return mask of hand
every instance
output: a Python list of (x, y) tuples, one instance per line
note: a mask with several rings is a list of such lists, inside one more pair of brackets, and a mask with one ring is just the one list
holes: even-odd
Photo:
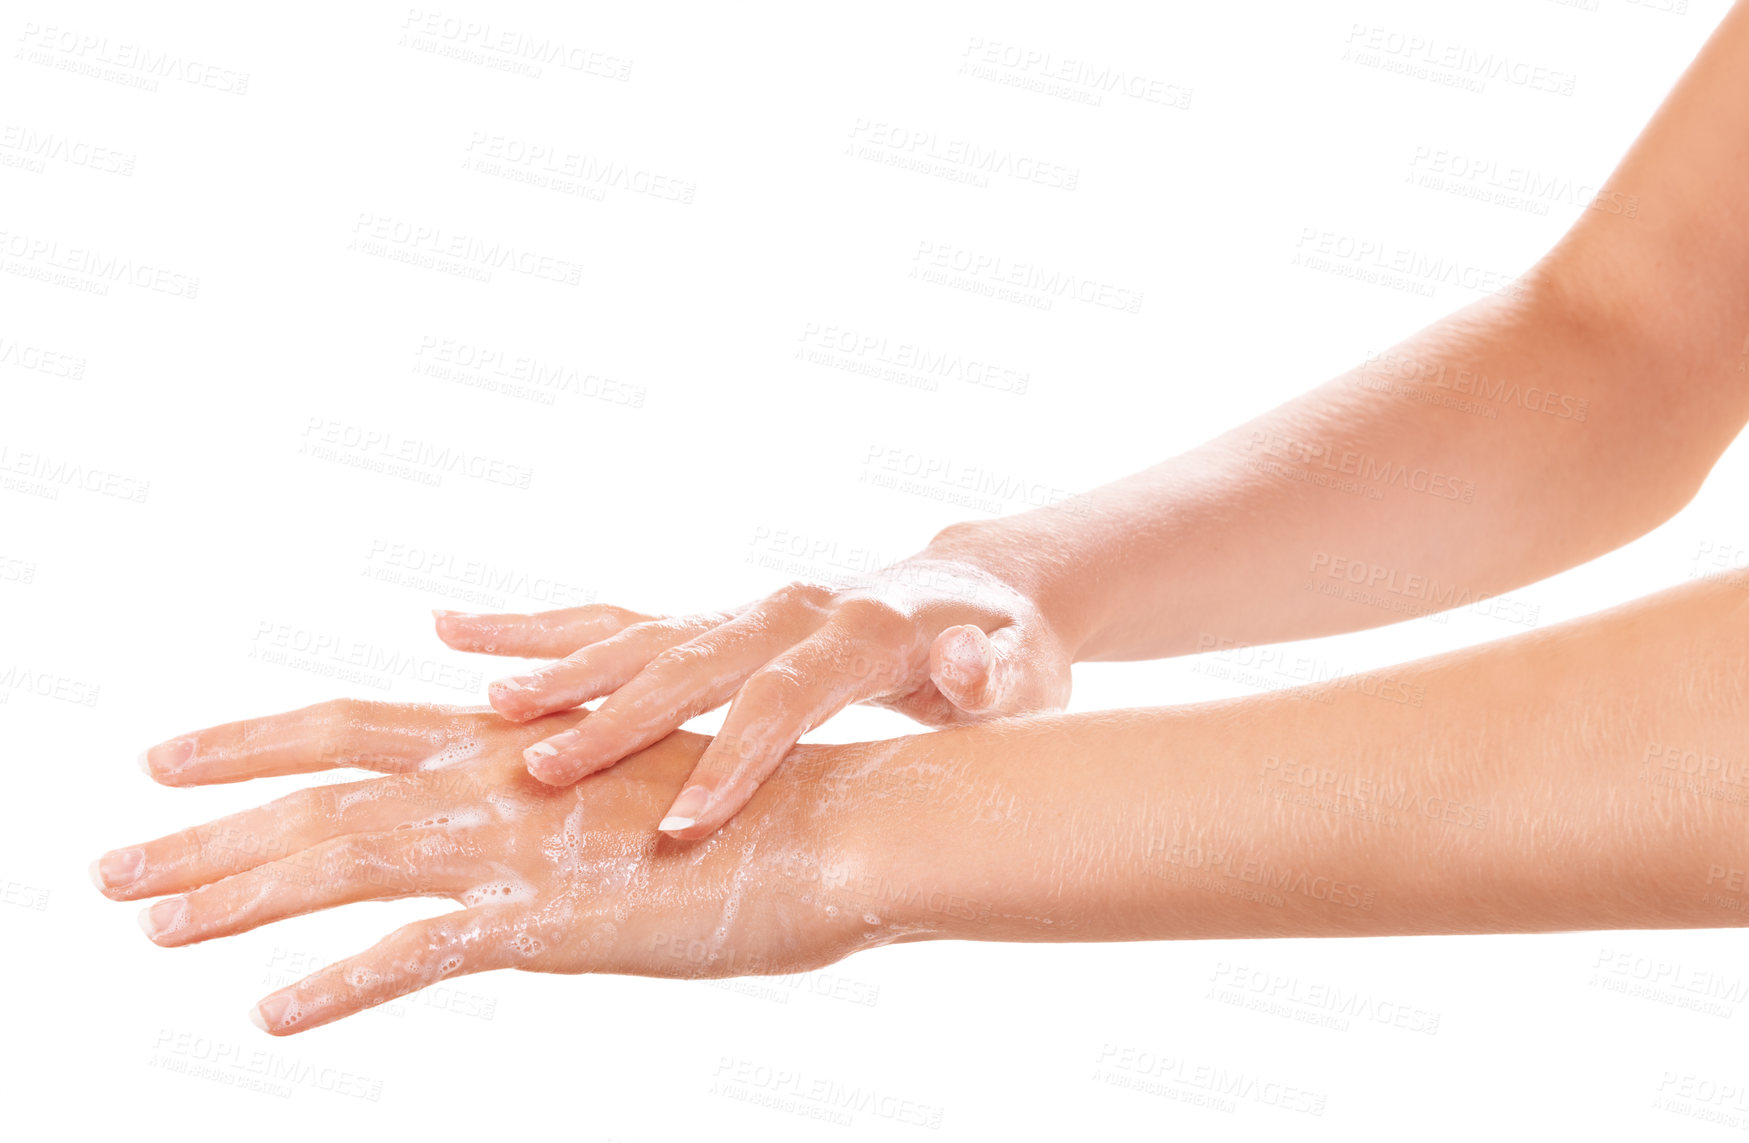
[(736, 611), (677, 617), (652, 617), (614, 607), (591, 606), (532, 615), (472, 615), (438, 612), (437, 633), (455, 649), (529, 657), (565, 657), (531, 674), (497, 681), (489, 689), (489, 701), (500, 714), (520, 722), (608, 696), (592, 717), (531, 744), (525, 755), (529, 772), (544, 783), (566, 785), (657, 742), (687, 720), (734, 699), (723, 726), (657, 828), (685, 840), (706, 836), (738, 812), (801, 737), (852, 702), (869, 702), (895, 709), (929, 725), (945, 725), (1010, 714), (1061, 709), (1070, 692), (1070, 655), (1037, 606), (1016, 589), (970, 562), (924, 555), (891, 567), (844, 591), (796, 583)]
[[(447, 896), (465, 908), (403, 927), (374, 947), (263, 999), (250, 1017), (274, 1035), (303, 1031), (456, 976), (498, 968), (689, 977), (802, 971), (833, 962), (856, 949), (906, 936), (868, 904), (838, 909), (800, 869), (834, 868), (851, 859), (828, 797), (768, 798), (706, 842), (680, 843), (652, 832), (649, 825), (706, 748), (707, 738), (679, 732), (590, 781), (562, 789), (529, 778), (522, 748), (583, 716), (573, 712), (517, 726), (483, 710), (343, 701), (197, 732), (150, 750), (146, 760), (155, 779), (178, 787), (351, 766), (390, 771), (389, 776), (304, 790), (252, 810), (105, 856), (92, 866), (94, 879), (113, 901), (175, 894), (140, 914), (147, 935), (161, 946), (180, 946), (245, 931), (284, 918), (354, 901), (413, 896)], [(821, 769), (823, 750), (850, 760), (855, 748), (801, 747), (802, 768)]]

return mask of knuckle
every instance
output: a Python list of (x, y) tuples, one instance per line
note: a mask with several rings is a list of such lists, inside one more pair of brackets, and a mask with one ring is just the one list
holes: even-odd
[(321, 862), (325, 876), (338, 883), (351, 882), (391, 889), (407, 889), (415, 883), (415, 865), (398, 844), (385, 838), (355, 835), (335, 840), (326, 847)]
[(342, 726), (355, 720), (364, 714), (367, 704), (362, 700), (349, 697), (330, 699), (312, 708), (323, 721), (334, 726)]
[(353, 783), (319, 785), (303, 789), (288, 795), (274, 803), (270, 803), (268, 808), (278, 810), (277, 819), (312, 829), (330, 823), (339, 818), (344, 790)]
[(661, 652), (652, 659), (646, 668), (654, 682), (660, 685), (679, 681), (715, 655), (716, 648), (707, 643), (689, 641), (669, 648)]
[[(351, 742), (352, 730), (365, 715), (364, 704), (358, 699), (340, 698), (325, 702), (312, 709), (317, 712), (315, 742), (317, 761), (323, 766), (336, 767), (347, 765), (351, 762), (354, 752)], [(245, 740), (250, 736), (246, 731)]]
[(829, 605), (836, 593), (833, 589), (825, 585), (803, 581), (794, 581), (777, 590), (766, 600), (768, 607), (787, 610), (796, 609), (819, 611)]
[(701, 760), (694, 774), (694, 781), (705, 776), (717, 782), (728, 779), (740, 766), (760, 753), (765, 749), (766, 736), (730, 731), (726, 727), (724, 732), (715, 737), (711, 748)]
[[(671, 626), (671, 620), (644, 620), (626, 626), (610, 637), (609, 642), (620, 644), (636, 641), (669, 630)], [(579, 651), (572, 656), (573, 658), (585, 652)]]
[(584, 609), (580, 618), (600, 629), (602, 635), (611, 637), (643, 622), (649, 621), (650, 617), (622, 608), (609, 605), (594, 605)]
[(805, 688), (805, 682), (790, 665), (780, 661), (769, 665), (752, 675), (742, 687), (739, 705), (745, 714), (765, 714), (781, 712)]
[(357, 837), (347, 836), (332, 840), (322, 845), (318, 852), (318, 863), (324, 875), (330, 877), (347, 878), (369, 859), (370, 855)]
[(847, 654), (837, 668), (836, 673), (841, 684), (869, 693), (885, 693), (915, 685), (916, 672), (911, 664), (902, 659), (881, 653), (858, 650)]
[(653, 640), (668, 643), (678, 643), (697, 633), (701, 627), (715, 626), (705, 616), (677, 618), (647, 619), (627, 625), (609, 638), (613, 643), (622, 646), (629, 644), (642, 644)]
[(835, 618), (847, 626), (858, 628), (876, 635), (894, 635), (908, 631), (911, 625), (910, 617), (900, 608), (885, 600), (866, 596), (860, 596), (845, 600), (838, 605)]
[(444, 966), (457, 956), (460, 949), (466, 942), (465, 934), (453, 923), (438, 920), (424, 923), (415, 923), (397, 931), (395, 936), (411, 950), (413, 959), (422, 960), (435, 966)]
[(812, 657), (816, 665), (814, 673), (829, 677), (834, 685), (872, 692), (882, 692), (913, 685), (917, 674), (927, 666), (927, 645), (896, 635), (878, 637), (846, 627), (823, 633), (829, 640), (818, 649)]
[(527, 673), (544, 682), (556, 679), (568, 679), (585, 670), (604, 653), (601, 644), (590, 644), (571, 652), (563, 657), (538, 667)]

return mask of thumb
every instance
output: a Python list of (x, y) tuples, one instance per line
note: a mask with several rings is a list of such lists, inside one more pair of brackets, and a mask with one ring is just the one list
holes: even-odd
[(959, 710), (970, 715), (1000, 715), (1061, 708), (1068, 698), (1068, 676), (1057, 657), (1034, 643), (1020, 626), (1006, 625), (988, 635), (976, 625), (961, 625), (944, 630), (933, 642), (930, 653), (930, 676), (937, 689)]

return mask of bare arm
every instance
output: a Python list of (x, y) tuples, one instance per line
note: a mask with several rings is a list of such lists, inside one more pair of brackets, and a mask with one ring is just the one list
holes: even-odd
[(1733, 926), (1749, 922), (1749, 596), (1729, 581), (1709, 579), (1597, 616), (1398, 669), (1419, 705), (1363, 676), (1335, 686), (1183, 708), (1013, 719), (868, 745), (804, 746), (732, 822), (700, 841), (658, 835), (648, 821), (692, 768), (705, 742), (683, 732), (569, 789), (537, 782), (522, 769), (520, 749), (575, 713), (520, 727), (486, 713), (383, 704), (335, 704), (199, 732), (154, 749), (149, 764), (161, 782), (187, 785), (356, 765), (394, 771), (389, 777), (307, 790), (193, 830), (104, 855), (92, 873), (113, 900), (168, 895), (141, 918), (155, 943), (183, 946), (351, 900), (446, 896), (466, 907), (404, 927), (373, 948), (264, 999), (253, 1018), (273, 1033), (298, 1032), (456, 975), (500, 968), (674, 976), (769, 974), (814, 968), (873, 945), (924, 939), (1083, 941)]
[(1749, 415), (1749, 385), (1737, 370), (1749, 325), (1749, 207), (1739, 200), (1749, 161), (1749, 8), (1734, 7), (1604, 188), (1598, 206), (1511, 289), (1452, 314), (1363, 365), (1196, 449), (1065, 503), (1015, 517), (953, 526), (916, 556), (848, 588), (798, 584), (732, 612), (659, 619), (601, 606), (537, 616), (442, 616), (437, 632), (455, 648), (564, 659), (528, 675), (495, 683), (489, 698), (506, 717), (526, 720), (602, 697), (596, 719), (530, 748), (528, 768), (540, 780), (562, 786), (651, 744), (692, 716), (734, 699), (722, 733), (663, 820), (676, 837), (699, 838), (735, 814), (800, 737), (850, 702), (882, 702), (937, 726), (1062, 708), (1072, 660), (1168, 657), (1217, 647), (1293, 640), (1365, 628), (1483, 600), (1598, 556), (1650, 530), (1685, 504)]
[(955, 890), (983, 919), (936, 918), (938, 934), (989, 939), (1110, 939), (1443, 933), (1730, 926), (1749, 922), (1749, 594), (1729, 579), (1701, 580), (1603, 614), (1392, 669), (1388, 684), (1366, 675), (1333, 685), (1181, 708), (1031, 718), (908, 738), (903, 756), (919, 767), (948, 766), (947, 796), (910, 807), (867, 847), (900, 863), (883, 874), (892, 884), (927, 884), (953, 869)]
[(1374, 626), (1510, 590), (1600, 555), (1650, 530), (1684, 505), (1749, 416), (1749, 382), (1739, 371), (1749, 331), (1749, 39), (1749, 7), (1734, 6), (1579, 221), (1511, 294), (1477, 301), (1325, 385), (1193, 451), (1062, 505), (1010, 519), (952, 527), (931, 547), (1008, 567), (1041, 600), (1081, 659), (1152, 658), (1196, 651), (1208, 632), (1238, 643), (1284, 641)]

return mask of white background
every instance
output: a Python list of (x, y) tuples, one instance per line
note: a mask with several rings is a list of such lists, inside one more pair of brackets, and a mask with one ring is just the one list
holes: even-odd
[[(1336, 373), (1478, 295), (1456, 284), (1415, 292), (1294, 264), (1308, 232), (1455, 260), (1505, 278), (1526, 268), (1571, 222), (1724, 11), (1721, 1), (1596, 2), (1296, 3), (1253, 4), (611, 8), (509, 3), (434, 10), (433, 25), (396, 4), (233, 6), (7, 3), (0, 94), (0, 712), (8, 783), (0, 808), (0, 929), (6, 963), (0, 1082), (6, 1112), (44, 1131), (187, 1137), (537, 1130), (564, 1139), (895, 1137), (1429, 1137), (1496, 1129), (1714, 1138), (1688, 1111), (1749, 1116), (1749, 1095), (1660, 1106), (1689, 1080), (1749, 1086), (1744, 1004), (1709, 1013), (1630, 993), (1636, 971), (1597, 967), (1604, 949), (1749, 987), (1736, 931), (1066, 947), (930, 944), (881, 949), (800, 980), (738, 985), (492, 974), (288, 1040), (268, 1040), (244, 1019), (264, 993), (439, 906), (427, 901), (356, 906), (180, 951), (157, 949), (85, 880), (96, 854), (266, 800), (297, 780), (189, 791), (158, 789), (132, 767), (139, 750), (183, 730), (346, 694), (471, 703), (504, 666), (445, 651), (430, 633), (429, 607), (533, 609), (594, 599), (663, 612), (731, 605), (799, 577), (843, 576), (910, 553), (947, 523), (1090, 487), (1184, 449)], [(1744, 453), (1733, 448), (1688, 510), (1632, 547), (1512, 596), (1546, 625), (1676, 583), (1721, 561), (1743, 566)], [(1077, 668), (1074, 709), (1176, 703), (1280, 684), (1267, 663), (1184, 661)], [(1059, 296), (1041, 309), (913, 274), (935, 251), (996, 257), (1142, 295), (1134, 314)], [(504, 245), (577, 268), (569, 283), (498, 268), (485, 282), (402, 260), (413, 244), (361, 245), (379, 218)], [(940, 1110), (936, 1132), (863, 1111), (846, 1130), (741, 1099), (778, 1071), (865, 1088)], [(1351, 668), (1379, 665), (1523, 631), (1525, 624), (1461, 612), (1294, 649)], [(1321, 1117), (1242, 1098), (1228, 1111), (1192, 1105), (1196, 1083), (1167, 1078), (1160, 1094), (1117, 1086), (1125, 1053), (1316, 1092)], [(1471, 91), (1408, 57), (1354, 58), (1357, 29), (1572, 76), (1570, 95), (1496, 78)], [(1344, 1031), (1225, 1002), (1234, 966), (1374, 1000)], [(879, 350), (811, 357), (830, 327), (861, 345), (919, 346), (1027, 379), (1024, 394), (952, 374), (891, 379), (852, 370)], [(508, 394), (457, 376), (442, 344), (557, 368), (563, 383)], [(457, 449), (512, 482), (366, 469), (388, 451)], [(1042, 55), (1136, 75), (1155, 100), (1075, 84), (1035, 91)], [(572, 53), (522, 75), (460, 28), (481, 21)], [(537, 145), (580, 177), (536, 186), (480, 162)], [(896, 715), (854, 710), (815, 736), (848, 741), (913, 730)], [(970, 179), (967, 145), (1044, 176)], [(1488, 198), (1517, 169), (1559, 189), (1529, 202)], [(339, 677), (342, 657), (399, 655), (413, 667)], [(250, 1092), (260, 1053), (304, 1079)], [(905, 167), (899, 138), (922, 138), (936, 169)], [(329, 1091), (339, 1073), (363, 1078), (376, 1100)], [(745, 1066), (761, 1080), (723, 1095), (722, 1072)], [(104, 259), (133, 265), (146, 285), (104, 277)], [(1002, 491), (955, 503), (958, 480)], [(468, 593), (481, 566), (507, 586)]]

